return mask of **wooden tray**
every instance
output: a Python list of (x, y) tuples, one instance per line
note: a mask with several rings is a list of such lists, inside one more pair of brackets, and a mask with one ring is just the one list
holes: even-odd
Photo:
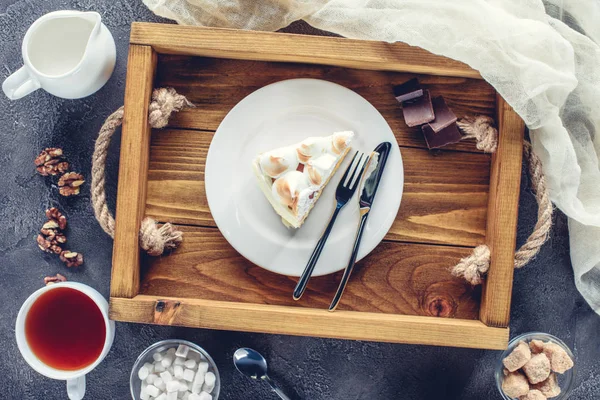
[[(115, 320), (219, 329), (406, 343), (501, 349), (507, 346), (524, 124), (517, 115), (475, 71), (464, 64), (406, 45), (323, 37), (134, 23), (131, 31), (122, 137), (109, 316)], [(337, 312), (325, 311), (338, 285), (340, 273), (312, 279), (305, 296), (298, 303), (291, 300), (295, 279), (270, 273), (250, 263), (232, 249), (217, 229), (208, 208), (204, 190), (204, 164), (213, 133), (226, 113), (240, 100), (258, 88), (280, 80), (301, 77), (319, 78), (338, 83), (360, 93), (380, 111), (394, 131), (401, 149), (405, 171), (405, 187), (400, 211), (384, 242), (358, 265)], [(404, 125), (401, 111), (392, 94), (392, 87), (416, 75), (434, 95), (442, 95), (457, 115), (482, 114), (493, 116), (499, 125), (500, 144), (493, 158), (476, 150), (473, 142), (462, 142), (440, 151), (428, 152), (420, 131)], [(143, 215), (174, 223), (185, 232), (183, 245), (168, 257), (151, 258), (139, 254), (138, 232)], [(198, 107), (174, 115), (166, 129), (153, 131), (146, 120), (152, 87), (172, 86)], [(482, 242), (490, 245), (492, 263), (484, 286), (474, 288), (449, 274), (449, 268)]]

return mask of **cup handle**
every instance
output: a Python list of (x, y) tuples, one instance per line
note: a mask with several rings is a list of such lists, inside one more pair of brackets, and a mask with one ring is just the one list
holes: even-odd
[(67, 380), (67, 392), (69, 400), (80, 400), (84, 398), (86, 387), (86, 380), (85, 375), (79, 377)]
[(31, 77), (27, 68), (23, 66), (3, 81), (2, 88), (7, 97), (12, 100), (16, 100), (21, 98), (40, 88), (40, 84), (35, 78)]

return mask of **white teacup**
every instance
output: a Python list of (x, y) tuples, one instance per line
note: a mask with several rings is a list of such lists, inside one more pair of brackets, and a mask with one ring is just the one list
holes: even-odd
[[(91, 371), (105, 358), (113, 344), (115, 333), (115, 322), (108, 319), (108, 304), (104, 297), (94, 289), (84, 284), (73, 282), (64, 282), (47, 286), (40, 289), (33, 293), (23, 304), (17, 316), (15, 331), (18, 348), (26, 361), (34, 370), (47, 377), (54, 379), (66, 381), (68, 398), (72, 400), (82, 400), (85, 394), (86, 384), (85, 375)], [(103, 317), (106, 329), (104, 345), (100, 355), (94, 362), (79, 370), (71, 371), (57, 369), (47, 365), (37, 358), (31, 349), (27, 341), (25, 331), (25, 326), (26, 318), (32, 306), (41, 295), (51, 290), (62, 288), (66, 287), (77, 290), (93, 300), (98, 307)]]
[(3, 92), (13, 101), (41, 88), (56, 96), (68, 99), (74, 99), (89, 96), (101, 88), (109, 79), (115, 66), (116, 54), (115, 42), (109, 30), (101, 21), (101, 16), (95, 12), (84, 12), (63, 10), (49, 13), (41, 17), (32, 24), (26, 33), (22, 45), (22, 54), (24, 65), (5, 80), (2, 85)]

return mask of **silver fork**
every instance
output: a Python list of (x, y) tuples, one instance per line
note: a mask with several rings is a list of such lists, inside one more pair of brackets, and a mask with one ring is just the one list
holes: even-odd
[(357, 151), (354, 155), (353, 159), (339, 183), (336, 192), (336, 207), (326, 228), (319, 240), (297, 284), (293, 294), (294, 300), (299, 300), (305, 290), (319, 258), (337, 217), (340, 211), (347, 203), (351, 198), (360, 182), (360, 178), (364, 172), (365, 166), (369, 156), (364, 154)]

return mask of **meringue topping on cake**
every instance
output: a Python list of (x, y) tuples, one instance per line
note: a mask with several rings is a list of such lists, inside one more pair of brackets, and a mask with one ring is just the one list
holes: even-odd
[(329, 176), (332, 170), (335, 166), (337, 159), (338, 158), (328, 153), (326, 153), (316, 158), (310, 159), (307, 164), (307, 166), (304, 170), (308, 177), (310, 183), (315, 186), (318, 186), (322, 184), (327, 176)]
[(285, 225), (297, 228), (301, 226), (307, 216), (320, 196), (322, 191), (338, 168), (348, 152), (350, 142), (354, 135), (350, 130), (323, 137), (310, 137), (297, 144), (280, 148), (258, 155), (253, 162), (253, 168), (258, 180), (259, 186), (274, 209), (282, 218)]
[(299, 162), (296, 150), (294, 147), (289, 146), (265, 153), (259, 156), (259, 165), (264, 173), (272, 178), (278, 178), (287, 172), (296, 170), (298, 166)]
[(353, 131), (343, 131), (341, 132), (337, 132), (332, 135), (332, 151), (336, 154), (341, 154), (348, 146), (354, 135)]
[(309, 159), (323, 154), (332, 148), (331, 145), (331, 137), (309, 137), (300, 143), (300, 145), (297, 149), (298, 159), (303, 163), (307, 163)]
[(277, 179), (272, 185), (272, 196), (285, 206), (294, 208), (294, 204), (296, 203), (301, 191), (309, 187), (308, 183), (302, 172), (296, 171), (292, 171)]

